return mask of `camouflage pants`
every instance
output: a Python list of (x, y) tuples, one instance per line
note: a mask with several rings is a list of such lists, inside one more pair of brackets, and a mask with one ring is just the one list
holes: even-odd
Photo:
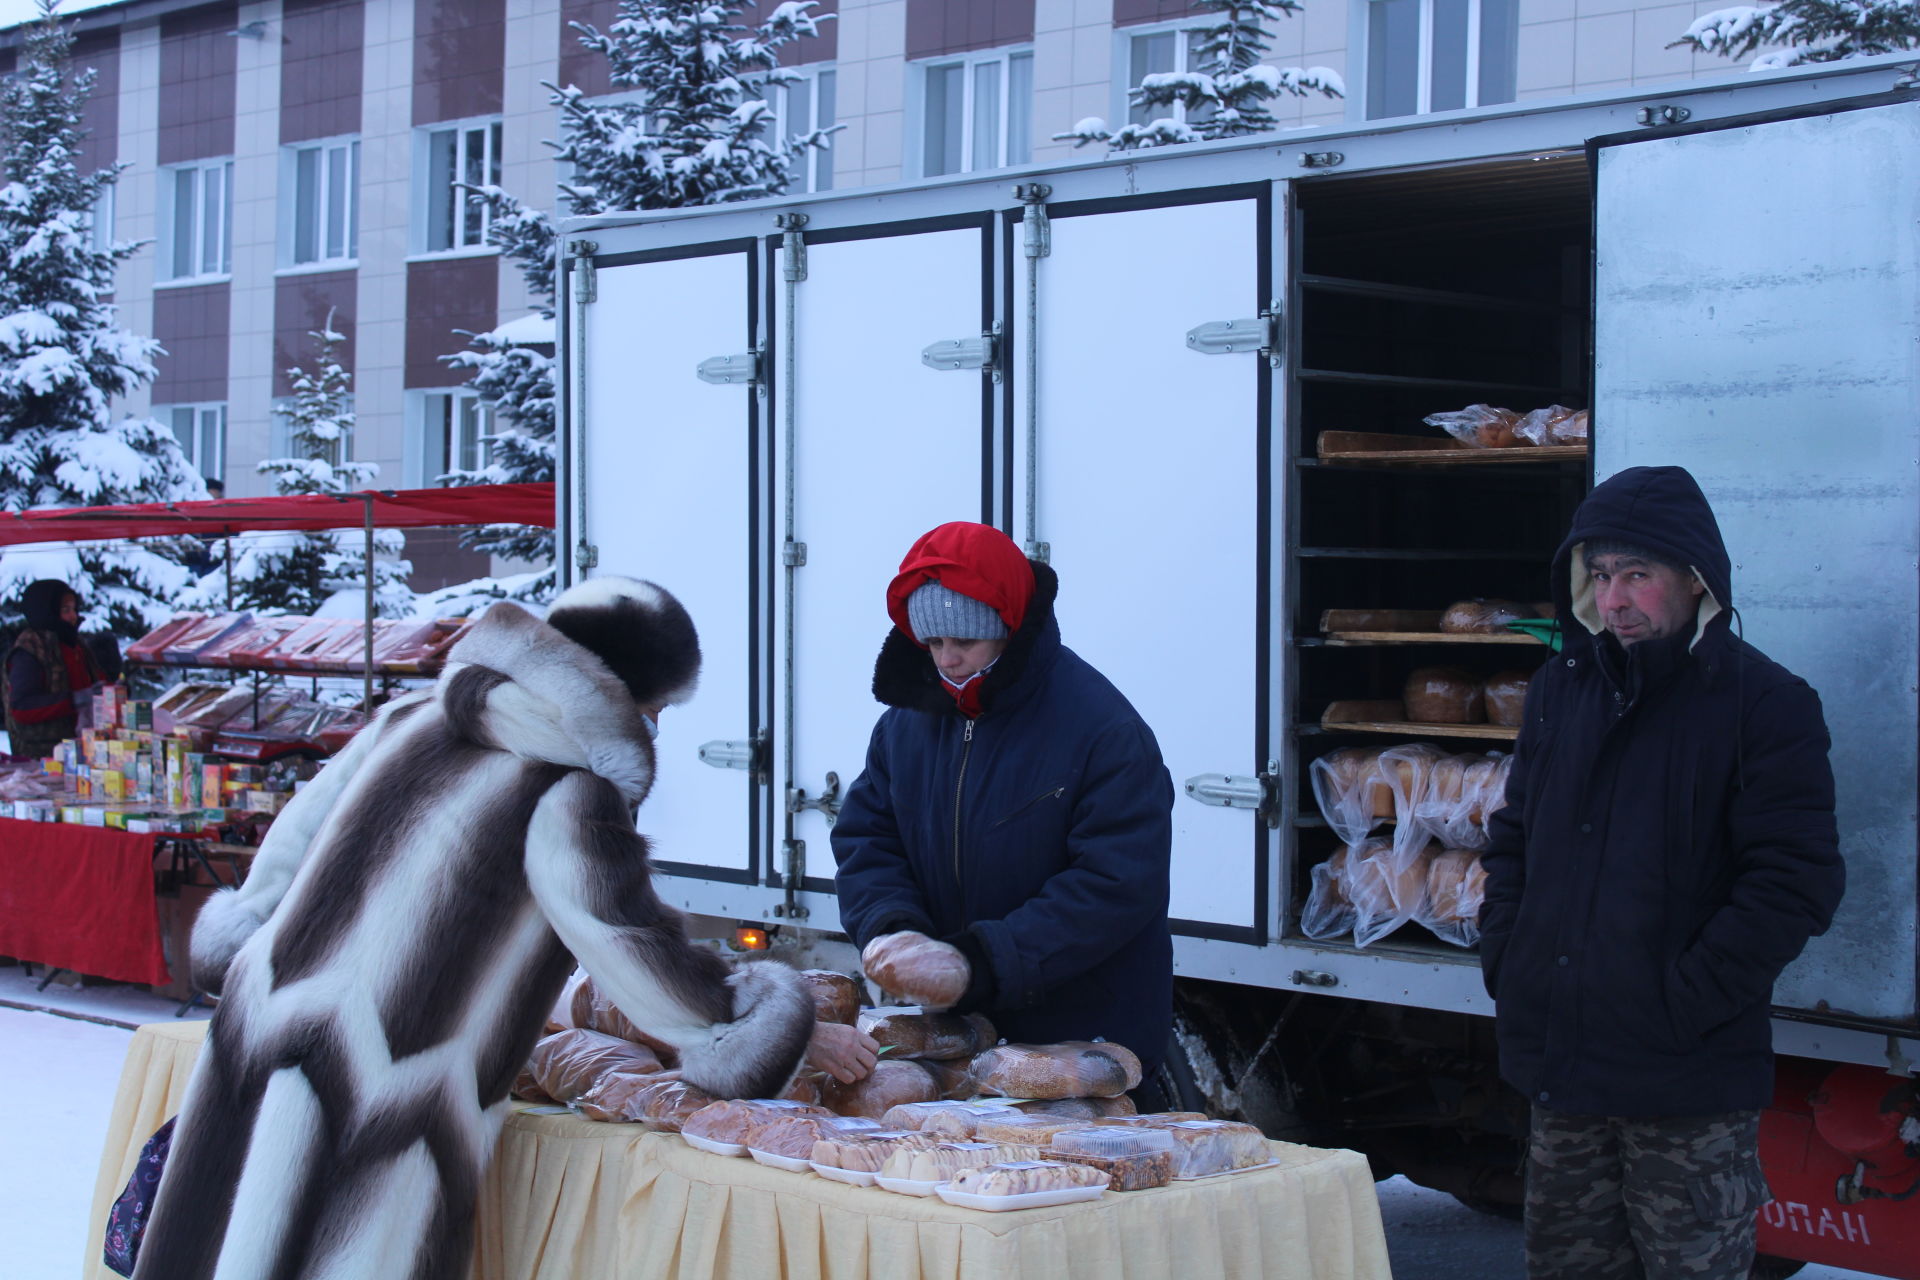
[(1756, 1211), (1771, 1199), (1758, 1161), (1758, 1112), (1749, 1111), (1702, 1117), (1636, 1119), (1565, 1114), (1534, 1106), (1526, 1172), (1525, 1233), (1528, 1277), (1544, 1280), (1746, 1280), (1755, 1254)]

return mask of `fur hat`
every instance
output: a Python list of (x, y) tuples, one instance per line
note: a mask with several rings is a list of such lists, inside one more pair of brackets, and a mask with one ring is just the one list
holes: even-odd
[(591, 578), (562, 593), (551, 606), (546, 621), (558, 631), (599, 657), (641, 705), (674, 704), (686, 701), (696, 690), (701, 659), (697, 633), (687, 610), (669, 593), (651, 582), (611, 575)]

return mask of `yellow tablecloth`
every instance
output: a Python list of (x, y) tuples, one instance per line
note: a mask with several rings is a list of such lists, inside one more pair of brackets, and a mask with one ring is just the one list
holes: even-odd
[[(509, 1116), (479, 1203), (474, 1280), (857, 1280), (1162, 1280), (1166, 1277), (1298, 1280), (1391, 1276), (1378, 1206), (1366, 1161), (1355, 1153), (1275, 1143), (1275, 1168), (1043, 1210), (988, 1214), (697, 1152), (675, 1137), (561, 1115), (519, 1111)], [(179, 1105), (204, 1026), (160, 1025), (137, 1030), (116, 1102), (95, 1199), (95, 1240), (143, 1142)], [(95, 1248), (88, 1258), (85, 1280), (108, 1280)]]

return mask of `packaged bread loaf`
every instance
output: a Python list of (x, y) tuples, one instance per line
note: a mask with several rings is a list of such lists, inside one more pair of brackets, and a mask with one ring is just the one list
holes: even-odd
[(757, 1102), (744, 1100), (721, 1100), (713, 1103), (686, 1117), (681, 1127), (681, 1132), (716, 1142), (744, 1145), (747, 1133), (762, 1116), (762, 1109)]
[(810, 1159), (817, 1141), (824, 1138), (880, 1131), (879, 1123), (863, 1118), (826, 1115), (786, 1114), (767, 1116), (750, 1128), (744, 1143), (750, 1150), (791, 1159)]
[(907, 1103), (937, 1100), (939, 1090), (932, 1075), (914, 1060), (893, 1060), (890, 1056), (881, 1059), (867, 1079), (848, 1085), (827, 1077), (821, 1087), (824, 1104), (836, 1113), (880, 1119), (890, 1108)]
[(1551, 446), (1578, 442), (1586, 438), (1586, 412), (1556, 404), (1527, 412), (1514, 427), (1515, 436), (1533, 446)]
[(1451, 634), (1501, 634), (1506, 632), (1509, 623), (1536, 616), (1527, 604), (1503, 599), (1476, 598), (1454, 602), (1443, 611), (1439, 630)]
[(946, 1008), (958, 1001), (965, 992), (972, 973), (964, 955), (952, 946), (913, 932), (898, 932), (874, 938), (861, 953), (864, 974), (884, 990), (904, 1000), (932, 1008)]
[(957, 1141), (920, 1145), (902, 1145), (891, 1154), (879, 1171), (886, 1177), (907, 1181), (924, 1182), (949, 1181), (962, 1170), (1008, 1158), (1004, 1144), (980, 1141)]
[(665, 1073), (655, 1079), (656, 1083), (640, 1091), (633, 1100), (641, 1109), (640, 1119), (652, 1131), (679, 1132), (685, 1120), (717, 1100), (705, 1091), (677, 1077), (677, 1073)]
[(1095, 1127), (1156, 1128), (1187, 1121), (1208, 1120), (1209, 1116), (1199, 1112), (1176, 1111), (1172, 1112), (1146, 1113), (1129, 1116), (1104, 1118), (1093, 1122)]
[(1115, 1097), (1074, 1098), (1024, 1101), (1013, 1104), (1013, 1109), (1028, 1115), (1042, 1115), (1057, 1119), (1084, 1121), (1110, 1117), (1128, 1116), (1134, 1114), (1136, 1109), (1131, 1099), (1125, 1094)]
[(1426, 424), (1442, 429), (1455, 439), (1474, 448), (1506, 448), (1526, 444), (1514, 434), (1520, 415), (1510, 410), (1481, 403), (1470, 405), (1461, 410), (1435, 413), (1422, 419)]
[(1404, 864), (1396, 857), (1391, 843), (1372, 839), (1349, 853), (1347, 887), (1354, 909), (1354, 937), (1356, 945), (1364, 947), (1402, 927), (1424, 901), (1427, 867), (1426, 853), (1422, 849)]
[(1106, 1185), (1107, 1176), (1104, 1172), (1079, 1165), (1050, 1161), (1020, 1161), (999, 1163), (962, 1170), (953, 1177), (951, 1190), (969, 1195), (992, 1196), (1011, 1196)]
[(1472, 946), (1479, 938), (1478, 915), (1484, 899), (1485, 875), (1479, 854), (1473, 851), (1453, 849), (1441, 852), (1430, 862), (1425, 910), (1417, 921), (1443, 940), (1459, 946)]
[(973, 1097), (976, 1093), (970, 1073), (971, 1059), (942, 1060), (938, 1059), (918, 1059), (920, 1063), (933, 1078), (941, 1100), (964, 1100)]
[(1450, 666), (1435, 666), (1415, 669), (1405, 682), (1403, 698), (1410, 721), (1429, 724), (1469, 724), (1485, 722), (1485, 708), (1481, 679), (1464, 669)]
[(947, 1139), (972, 1139), (976, 1135), (979, 1124), (986, 1120), (1005, 1117), (1009, 1109), (1005, 1104), (996, 1102), (962, 1102), (925, 1114), (921, 1126), (922, 1131)]
[(923, 1148), (931, 1146), (935, 1141), (922, 1133), (882, 1128), (863, 1132), (837, 1132), (823, 1135), (815, 1143), (810, 1155), (811, 1161), (817, 1164), (861, 1173), (879, 1173), (895, 1151), (905, 1148)]
[(1169, 1136), (1173, 1143), (1174, 1178), (1188, 1179), (1264, 1165), (1273, 1160), (1272, 1150), (1260, 1130), (1249, 1124), (1209, 1120), (1174, 1124), (1157, 1131)]
[(644, 1047), (609, 1035), (575, 1028), (554, 1033), (537, 1042), (527, 1064), (537, 1086), (552, 1100), (569, 1104), (593, 1087), (604, 1074), (620, 1073), (636, 1077), (657, 1075), (665, 1069), (657, 1056)]
[(584, 1002), (585, 1021), (575, 1024), (644, 1046), (651, 1050), (669, 1070), (678, 1066), (678, 1055), (673, 1046), (650, 1035), (624, 1015), (589, 977), (576, 998), (575, 1005), (577, 1011)]
[(1498, 672), (1484, 682), (1484, 697), (1487, 719), (1491, 724), (1517, 727), (1522, 723), (1524, 702), (1530, 679), (1530, 673), (1518, 669)]
[(1355, 920), (1355, 910), (1347, 886), (1350, 848), (1343, 846), (1322, 862), (1311, 868), (1309, 891), (1301, 913), (1301, 930), (1307, 937), (1317, 940), (1329, 940), (1345, 936), (1352, 932)]
[(1157, 1128), (1109, 1128), (1068, 1131), (1056, 1134), (1044, 1157), (1050, 1160), (1082, 1164), (1108, 1174), (1110, 1189), (1118, 1191), (1144, 1190), (1167, 1185), (1173, 1174), (1173, 1138)]
[(1066, 1042), (1045, 1046), (1005, 1044), (986, 1050), (974, 1059), (969, 1072), (981, 1093), (1026, 1099), (1117, 1096), (1139, 1086), (1142, 1073), (1138, 1058), (1123, 1046), (1108, 1042)]
[(816, 1020), (851, 1025), (857, 1022), (862, 1002), (859, 986), (853, 978), (835, 971), (813, 969), (801, 971), (799, 977), (814, 1002)]
[(1055, 1134), (1087, 1127), (1089, 1122), (1083, 1118), (1022, 1114), (1010, 1108), (1000, 1115), (981, 1118), (975, 1129), (976, 1140), (1043, 1147), (1050, 1143)]
[(1381, 749), (1349, 748), (1331, 752), (1314, 760), (1309, 769), (1310, 781), (1319, 812), (1344, 843), (1354, 843), (1368, 835), (1381, 821), (1394, 816), (1393, 790), (1381, 767)]
[(641, 1121), (644, 1117), (645, 1102), (661, 1084), (661, 1075), (633, 1075), (616, 1072), (601, 1076), (589, 1090), (574, 1100), (573, 1107), (584, 1118), (600, 1122), (627, 1123)]
[(883, 1049), (890, 1049), (889, 1058), (953, 1060), (969, 1058), (994, 1044), (999, 1036), (990, 1022), (981, 1014), (874, 1012), (860, 1017), (858, 1024)]
[(822, 1084), (828, 1078), (823, 1073), (803, 1071), (797, 1074), (780, 1096), (781, 1100), (793, 1101), (818, 1106), (823, 1106)]
[(550, 1104), (557, 1101), (540, 1088), (530, 1066), (523, 1066), (510, 1090), (512, 1097), (528, 1102)]

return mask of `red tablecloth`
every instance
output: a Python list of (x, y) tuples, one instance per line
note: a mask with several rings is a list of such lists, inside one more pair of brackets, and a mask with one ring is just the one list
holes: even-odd
[(76, 825), (0, 819), (0, 954), (115, 980), (163, 985), (171, 980), (162, 949), (155, 896), (153, 864), (155, 837)]

